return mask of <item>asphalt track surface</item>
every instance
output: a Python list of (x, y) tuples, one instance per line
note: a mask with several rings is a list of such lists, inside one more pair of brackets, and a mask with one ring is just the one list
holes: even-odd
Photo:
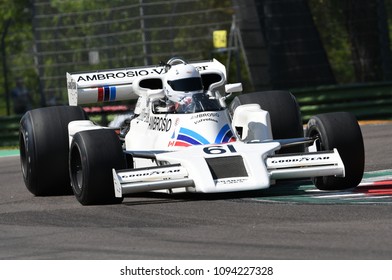
[(15, 156), (0, 157), (0, 259), (166, 259), (276, 259), (280, 260), (297, 259), (392, 259), (392, 124), (362, 126), (366, 149), (366, 170), (367, 182), (357, 190), (340, 193), (329, 193), (319, 192), (308, 182), (286, 182), (281, 187), (275, 186), (265, 191), (224, 195), (182, 195), (173, 196), (149, 193), (126, 197), (122, 205), (94, 206), (84, 207), (79, 204), (73, 196), (35, 197), (28, 192), (24, 185), (19, 165), (19, 158)]

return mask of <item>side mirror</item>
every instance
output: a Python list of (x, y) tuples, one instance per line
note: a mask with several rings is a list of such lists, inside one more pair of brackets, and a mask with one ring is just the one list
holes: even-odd
[(150, 89), (148, 90), (147, 91), (147, 96), (148, 98), (153, 100), (160, 99), (165, 97), (165, 94), (163, 89)]
[(241, 92), (243, 90), (242, 85), (242, 83), (235, 83), (233, 84), (226, 84), (225, 87), (225, 91), (226, 93)]

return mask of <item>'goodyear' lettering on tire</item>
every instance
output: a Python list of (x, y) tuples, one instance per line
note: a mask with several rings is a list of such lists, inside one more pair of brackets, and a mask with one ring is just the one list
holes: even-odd
[(168, 118), (163, 118), (159, 117), (151, 116), (149, 120), (149, 129), (153, 130), (162, 131), (169, 131), (172, 125), (172, 120)]

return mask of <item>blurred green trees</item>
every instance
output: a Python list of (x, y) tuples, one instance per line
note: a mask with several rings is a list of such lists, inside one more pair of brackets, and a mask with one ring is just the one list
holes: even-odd
[[(212, 47), (212, 31), (221, 28), (229, 30), (234, 9), (231, 0), (195, 1), (191, 0), (175, 1), (155, 1), (149, 0), (117, 1), (89, 0), (68, 1), (52, 0), (1, 0), (0, 5), (0, 32), (2, 36), (3, 53), (0, 57), (2, 69), (0, 73), (0, 115), (6, 114), (6, 89), (13, 89), (17, 77), (23, 77), (28, 88), (34, 93), (35, 106), (39, 106), (42, 102), (39, 92), (44, 88), (49, 93), (49, 97), (59, 97), (58, 91), (65, 91), (65, 71), (77, 71), (142, 65), (146, 62), (157, 63), (175, 53), (191, 59), (210, 59)], [(310, 8), (336, 79), (339, 84), (387, 80), (391, 78), (392, 73), (385, 73), (389, 63), (386, 59), (383, 64), (375, 63), (370, 59), (379, 59), (378, 55), (390, 52), (392, 32), (392, 1), (376, 0), (308, 0)], [(99, 55), (99, 61), (95, 64), (90, 57), (95, 49)], [(144, 30), (140, 29), (142, 11), (145, 15)], [(385, 27), (379, 17), (385, 17)], [(217, 54), (225, 62), (225, 55)]]

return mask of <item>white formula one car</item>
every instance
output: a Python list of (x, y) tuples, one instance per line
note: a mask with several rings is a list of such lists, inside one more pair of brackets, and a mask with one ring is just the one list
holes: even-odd
[[(268, 188), (280, 179), (311, 178), (318, 189), (325, 190), (339, 190), (356, 187), (362, 179), (364, 168), (364, 146), (360, 128), (353, 114), (341, 112), (316, 115), (310, 119), (304, 132), (298, 104), (290, 92), (282, 91), (257, 92), (237, 95), (228, 107), (225, 100), (234, 92), (242, 91), (242, 84), (226, 84), (226, 68), (216, 60), (188, 63), (180, 58), (173, 58), (163, 65), (80, 73), (67, 73), (69, 105), (36, 109), (28, 112), (21, 118), (20, 133), (20, 150), (22, 171), (27, 188), (36, 196), (55, 195), (73, 192), (82, 205), (121, 203), (125, 194), (150, 191), (213, 193), (258, 190)], [(88, 119), (80, 104), (137, 99), (134, 115), (121, 127), (120, 134), (111, 128), (99, 126)]]

